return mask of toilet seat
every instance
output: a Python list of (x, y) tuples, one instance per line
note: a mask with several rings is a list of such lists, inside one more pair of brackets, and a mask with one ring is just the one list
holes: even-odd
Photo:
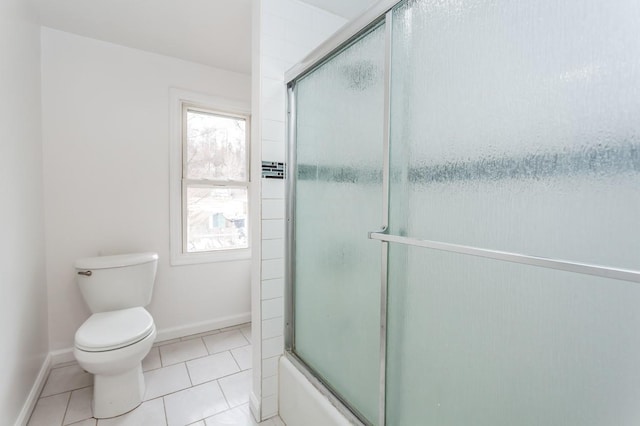
[(88, 352), (100, 352), (109, 351), (125, 347), (140, 341), (152, 333), (155, 329), (152, 316), (143, 307), (135, 307), (126, 309), (97, 313), (88, 318), (77, 331), (75, 337), (75, 346), (80, 350)]

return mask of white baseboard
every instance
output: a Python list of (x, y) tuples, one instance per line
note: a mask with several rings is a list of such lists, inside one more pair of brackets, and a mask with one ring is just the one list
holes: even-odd
[(66, 363), (76, 361), (73, 352), (73, 347), (68, 348), (52, 351), (48, 354), (51, 356), (51, 366), (54, 367)]
[[(250, 312), (186, 325), (166, 329), (158, 330), (155, 342), (160, 342), (188, 336), (209, 331), (237, 325), (250, 322), (251, 316)], [(55, 366), (76, 360), (73, 354), (73, 348), (66, 348), (50, 352), (51, 361), (49, 365)]]
[(52, 365), (52, 357), (50, 352), (45, 358), (34, 383), (30, 391), (19, 415), (15, 423), (15, 426), (25, 426), (27, 423), (34, 409), (47, 378)]
[(158, 330), (156, 342), (160, 342), (188, 336), (209, 331), (237, 325), (250, 322), (251, 318), (251, 312), (241, 314), (195, 323), (189, 324), (181, 326)]
[(260, 405), (260, 399), (255, 395), (253, 391), (250, 394), (250, 410), (253, 415), (255, 420), (258, 422), (262, 421), (261, 420)]

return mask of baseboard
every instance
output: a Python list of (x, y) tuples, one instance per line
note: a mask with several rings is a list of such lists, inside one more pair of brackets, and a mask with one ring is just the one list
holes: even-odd
[(207, 321), (200, 322), (171, 328), (158, 330), (156, 340), (156, 342), (160, 342), (188, 336), (209, 331), (237, 325), (250, 322), (251, 318), (251, 312), (247, 312), (242, 314), (234, 315)]
[[(188, 336), (209, 331), (242, 324), (250, 322), (251, 314), (248, 312), (242, 314), (225, 317), (213, 320), (200, 322), (177, 327), (159, 330), (155, 341), (160, 342)], [(73, 352), (73, 348), (66, 348), (53, 351), (49, 353), (50, 359), (50, 366), (54, 367), (66, 363), (76, 361)]]
[(262, 421), (261, 420), (260, 405), (260, 399), (255, 395), (253, 391), (250, 394), (250, 410), (253, 415), (255, 420), (258, 422)]
[(40, 370), (17, 419), (14, 426), (22, 426), (26, 425), (34, 409), (47, 378), (52, 365), (52, 357), (50, 352), (45, 358)]
[(73, 347), (68, 348), (52, 351), (48, 354), (51, 356), (51, 366), (53, 367), (58, 366), (62, 364), (75, 361), (75, 358), (73, 352)]

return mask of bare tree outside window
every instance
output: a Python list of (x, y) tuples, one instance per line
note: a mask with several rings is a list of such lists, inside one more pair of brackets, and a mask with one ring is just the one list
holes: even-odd
[(248, 215), (248, 175), (246, 118), (222, 114), (197, 108), (185, 107), (185, 113), (183, 161), (183, 192), (184, 206), (183, 217), (186, 217), (184, 251), (190, 253), (230, 249), (248, 248), (248, 231), (247, 227)]

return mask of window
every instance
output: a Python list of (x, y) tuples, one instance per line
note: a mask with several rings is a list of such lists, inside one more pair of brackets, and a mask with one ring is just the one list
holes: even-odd
[(209, 99), (204, 103), (201, 96), (184, 96), (184, 92), (173, 91), (173, 109), (180, 114), (173, 113), (172, 121), (179, 121), (172, 126), (172, 242), (172, 264), (180, 264), (249, 258), (249, 206), (250, 175), (249, 158), (249, 117), (246, 112), (219, 100)]

